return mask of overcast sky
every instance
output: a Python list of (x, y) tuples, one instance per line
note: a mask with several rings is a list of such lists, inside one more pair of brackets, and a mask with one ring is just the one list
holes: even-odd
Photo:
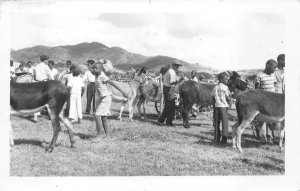
[(174, 57), (192, 63), (198, 63), (211, 66), (220, 69), (240, 69), (263, 68), (268, 59), (276, 59), (277, 55), (285, 52), (285, 41), (286, 19), (282, 4), (267, 5), (259, 4), (230, 4), (224, 3), (206, 4), (173, 3), (131, 4), (97, 3), (93, 1), (86, 3), (79, 2), (73, 3), (66, 1), (62, 2), (58, 1), (54, 3), (42, 3), (38, 4), (12, 3), (10, 15), (11, 21), (11, 48), (15, 50), (36, 45), (56, 46), (61, 45), (71, 45), (86, 42), (100, 42), (110, 47), (118, 46), (132, 52), (148, 56), (163, 55)]

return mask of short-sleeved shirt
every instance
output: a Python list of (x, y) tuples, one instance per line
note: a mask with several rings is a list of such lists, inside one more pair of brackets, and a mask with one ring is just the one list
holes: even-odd
[(51, 70), (50, 68), (52, 78), (54, 79), (58, 76), (58, 72), (56, 68), (52, 68)]
[(228, 103), (227, 102), (226, 97), (228, 97), (230, 93), (228, 88), (225, 84), (221, 83), (218, 83), (213, 89), (211, 93), (211, 97), (212, 95), (215, 99), (215, 107), (228, 107)]
[(196, 77), (192, 78), (193, 81), (198, 82), (199, 82), (198, 78), (195, 76)]
[(278, 69), (274, 72), (274, 73), (277, 83), (277, 87), (275, 88), (275, 92), (278, 93), (283, 93), (284, 91), (285, 84), (284, 83), (284, 70)]
[(170, 68), (164, 75), (163, 78), (163, 82), (164, 86), (171, 87), (171, 83), (176, 82), (176, 74), (174, 70), (172, 69), (174, 68)]
[(54, 80), (53, 79), (53, 77), (52, 79), (50, 68), (43, 62), (39, 63), (39, 64), (35, 66), (34, 71), (35, 69), (36, 80), (39, 81), (44, 81), (50, 79)]
[(33, 66), (29, 68), (28, 67), (27, 72), (32, 75), (33, 75), (34, 66), (33, 68)]
[(95, 84), (97, 92), (100, 98), (110, 95), (111, 95), (107, 87), (107, 82), (109, 79), (104, 72), (101, 72), (99, 76), (96, 79)]
[(68, 87), (71, 87), (71, 94), (74, 94), (81, 95), (82, 86), (83, 87), (85, 86), (83, 82), (81, 77), (77, 76), (72, 76), (74, 77), (70, 78), (67, 84)]
[(88, 83), (93, 82), (95, 82), (96, 77), (94, 77), (96, 76), (92, 74), (90, 70), (87, 70), (84, 75), (83, 77), (84, 81)]
[(275, 74), (273, 73), (270, 75), (267, 74), (263, 72), (259, 72), (261, 73), (257, 74), (256, 79), (256, 83), (259, 83), (259, 89), (261, 89), (272, 92), (275, 92), (275, 84), (274, 84), (276, 81)]

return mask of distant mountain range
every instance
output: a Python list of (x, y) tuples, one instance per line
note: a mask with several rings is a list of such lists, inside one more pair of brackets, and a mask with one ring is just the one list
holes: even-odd
[[(40, 56), (44, 54), (49, 56), (53, 60), (61, 66), (68, 60), (70, 60), (77, 64), (85, 64), (88, 59), (93, 59), (96, 61), (102, 58), (107, 59), (111, 61), (115, 68), (126, 71), (131, 67), (139, 68), (146, 67), (150, 71), (154, 72), (158, 72), (162, 66), (166, 64), (171, 62), (174, 58), (167, 56), (162, 56), (160, 55), (152, 57), (146, 56), (140, 54), (134, 53), (129, 52), (124, 49), (120, 47), (109, 47), (103, 44), (97, 42), (87, 43), (79, 43), (81, 44), (51, 47), (40, 45), (32, 47), (22, 49), (18, 50), (11, 50), (11, 60), (18, 62), (28, 62), (29, 60), (33, 62), (40, 62)], [(177, 59), (183, 66), (179, 69), (184, 72), (189, 72), (194, 69), (200, 72), (217, 73), (218, 69), (203, 65), (199, 64), (193, 64)]]

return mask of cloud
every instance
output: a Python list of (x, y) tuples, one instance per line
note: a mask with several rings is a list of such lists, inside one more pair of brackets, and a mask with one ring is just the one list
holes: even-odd
[(146, 14), (128, 13), (106, 13), (104, 14), (100, 14), (97, 18), (98, 20), (108, 22), (117, 27), (124, 28), (130, 28), (143, 27), (151, 24), (153, 21), (151, 18), (151, 14)]

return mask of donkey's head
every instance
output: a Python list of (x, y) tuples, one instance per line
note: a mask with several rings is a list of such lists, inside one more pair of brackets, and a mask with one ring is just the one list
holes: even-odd
[(237, 72), (233, 71), (227, 83), (228, 87), (231, 92), (234, 92), (235, 89), (238, 89), (243, 91), (247, 89), (248, 87), (248, 83), (242, 80), (240, 76)]

